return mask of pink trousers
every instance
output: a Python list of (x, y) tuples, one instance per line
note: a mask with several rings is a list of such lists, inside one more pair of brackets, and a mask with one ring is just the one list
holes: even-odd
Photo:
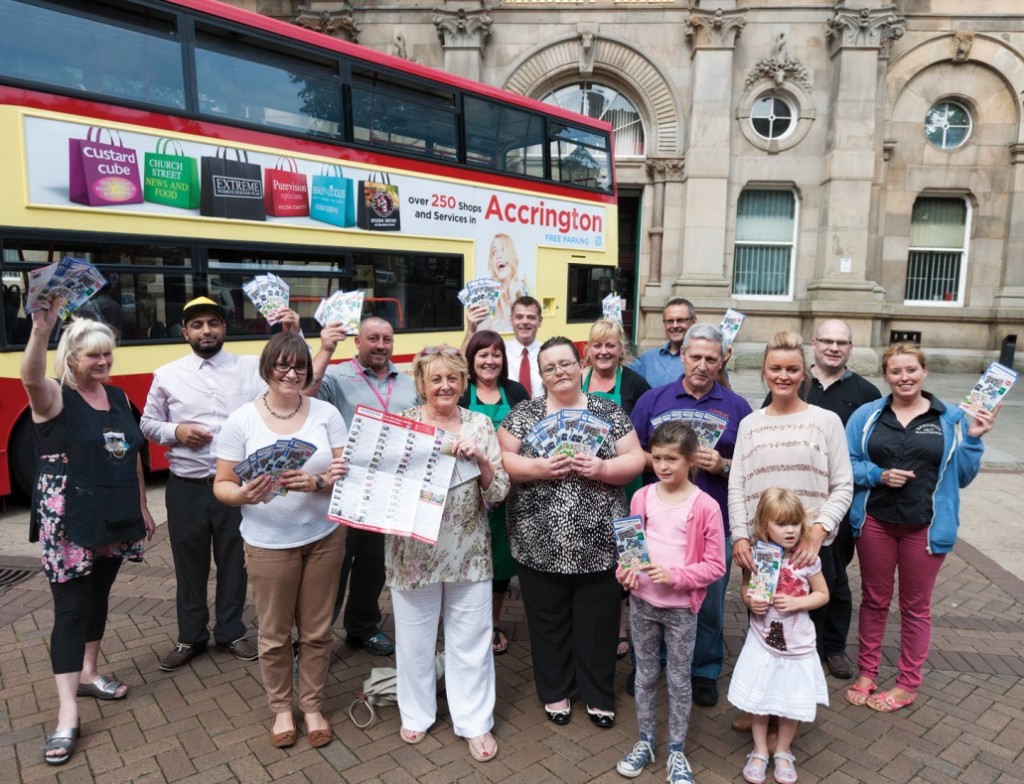
[(921, 671), (928, 655), (931, 632), (931, 602), (934, 585), (945, 555), (932, 555), (926, 550), (928, 526), (884, 523), (868, 515), (856, 544), (862, 582), (862, 600), (859, 618), (859, 650), (858, 665), (861, 675), (875, 681), (878, 676), (883, 641), (897, 573), (899, 577), (900, 651), (896, 685), (908, 692), (915, 693), (922, 680)]

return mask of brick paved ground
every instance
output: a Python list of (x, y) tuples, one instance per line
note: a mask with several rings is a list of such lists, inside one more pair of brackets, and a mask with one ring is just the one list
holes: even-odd
[[(380, 721), (363, 731), (347, 719), (346, 710), (372, 666), (390, 663), (336, 642), (326, 705), (341, 740), (316, 751), (303, 738), (290, 750), (273, 750), (266, 739), (268, 713), (256, 663), (243, 663), (216, 649), (176, 674), (161, 673), (156, 663), (175, 638), (173, 576), (165, 527), (161, 527), (144, 565), (126, 564), (115, 586), (102, 670), (115, 673), (132, 686), (129, 698), (118, 703), (81, 699), (83, 735), (74, 759), (62, 769), (42, 764), (39, 748), (54, 719), (56, 701), (47, 648), (52, 617), (47, 586), (40, 574), (0, 594), (0, 767), (3, 782), (116, 782), (327, 781), (444, 784), (451, 782), (618, 782), (614, 764), (636, 739), (632, 699), (621, 693), (617, 726), (601, 731), (587, 721), (578, 702), (570, 725), (559, 728), (545, 720), (533, 689), (526, 629), (517, 593), (508, 601), (506, 628), (512, 640), (509, 654), (498, 659), (497, 736), (501, 745), (499, 759), (485, 765), (470, 760), (465, 743), (455, 737), (445, 711), (423, 744), (409, 747), (399, 740), (397, 708), (382, 708)], [(843, 684), (830, 679), (832, 702), (813, 725), (806, 725), (795, 746), (802, 782), (826, 781), (830, 784), (904, 782), (1024, 782), (1024, 723), (1020, 722), (1024, 696), (1024, 584), (963, 541), (942, 569), (935, 599), (933, 652), (918, 702), (893, 716), (847, 705), (842, 698)], [(694, 708), (687, 751), (700, 784), (742, 780), (739, 773), (750, 739), (729, 729), (734, 712), (723, 699), (717, 709)], [(722, 692), (743, 638), (745, 618), (734, 586), (727, 605), (728, 659)], [(637, 781), (664, 781), (665, 728), (661, 728), (657, 764)], [(882, 683), (887, 686), (894, 673), (896, 637), (889, 635)], [(619, 664), (618, 685), (623, 687), (629, 666)]]

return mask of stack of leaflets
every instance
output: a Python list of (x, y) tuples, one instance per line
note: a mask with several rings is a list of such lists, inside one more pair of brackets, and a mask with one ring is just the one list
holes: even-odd
[(269, 323), (276, 323), (276, 319), (271, 316), (272, 312), (280, 308), (288, 307), (290, 287), (282, 278), (272, 273), (263, 275), (258, 275), (243, 285), (243, 291)]
[(1018, 376), (1017, 372), (994, 361), (983, 374), (972, 390), (965, 397), (958, 407), (972, 415), (980, 411), (992, 412), (998, 406), (1017, 380)]
[(494, 316), (502, 285), (498, 281), (488, 278), (477, 278), (469, 281), (463, 289), (457, 294), (459, 301), (468, 309), (484, 303), (488, 306), (490, 316)]
[(244, 483), (264, 475), (269, 475), (272, 479), (272, 492), (276, 495), (287, 495), (287, 489), (281, 487), (281, 476), (285, 471), (301, 468), (316, 451), (316, 445), (296, 438), (278, 440), (273, 444), (260, 448), (234, 467), (234, 471)]
[(595, 456), (611, 432), (611, 423), (583, 409), (564, 409), (547, 416), (535, 424), (524, 440), (543, 458), (561, 454), (572, 456), (583, 453)]
[(29, 272), (29, 286), (25, 309), (26, 315), (46, 308), (46, 305), (61, 297), (66, 300), (59, 311), (60, 318), (65, 319), (102, 288), (106, 285), (107, 281), (94, 265), (83, 259), (64, 257), (60, 261)]
[(780, 574), (783, 554), (783, 548), (770, 542), (758, 541), (755, 546), (753, 556), (757, 571), (751, 574), (748, 586), (748, 593), (752, 598), (761, 600), (771, 603), (777, 588)]
[(613, 292), (605, 297), (602, 301), (602, 318), (613, 321), (621, 326), (623, 324), (622, 315), (625, 303), (622, 297)]
[(745, 314), (730, 308), (726, 312), (722, 320), (720, 327), (723, 337), (723, 352), (727, 351), (731, 346), (746, 317)]
[(340, 323), (350, 335), (358, 332), (364, 301), (364, 293), (362, 289), (350, 292), (337, 291), (321, 301), (314, 315), (317, 322), (324, 327), (332, 323)]
[(621, 569), (637, 571), (641, 565), (650, 563), (650, 557), (645, 538), (642, 516), (636, 515), (613, 520), (611, 523), (618, 553), (618, 562)]
[(701, 448), (714, 449), (728, 425), (728, 420), (709, 411), (689, 409), (673, 409), (651, 419), (651, 431), (664, 422), (676, 420), (684, 422), (693, 428), (697, 436)]

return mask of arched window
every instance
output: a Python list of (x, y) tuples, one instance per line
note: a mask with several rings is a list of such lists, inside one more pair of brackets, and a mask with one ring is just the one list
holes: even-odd
[(582, 82), (560, 88), (543, 97), (543, 101), (589, 117), (609, 122), (614, 129), (615, 158), (644, 156), (645, 136), (641, 116), (632, 102), (616, 90), (608, 86), (589, 82)]

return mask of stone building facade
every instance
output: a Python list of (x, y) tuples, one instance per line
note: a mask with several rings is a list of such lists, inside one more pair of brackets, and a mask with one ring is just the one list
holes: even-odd
[(701, 320), (716, 322), (729, 306), (749, 316), (736, 348), (741, 364), (757, 363), (766, 338), (782, 327), (808, 334), (825, 317), (842, 317), (854, 326), (855, 367), (876, 371), (878, 354), (895, 334), (918, 333), (935, 366), (974, 371), (996, 356), (1007, 335), (1024, 335), (1024, 9), (1019, 0), (839, 0), (832, 2), (769, 0), (353, 0), (230, 0), (237, 5), (538, 99), (552, 99), (605, 117), (616, 125), (616, 167), (621, 199), (622, 265), (634, 293), (637, 344), (648, 347), (662, 340), (661, 307), (670, 296), (685, 296), (696, 304)]

